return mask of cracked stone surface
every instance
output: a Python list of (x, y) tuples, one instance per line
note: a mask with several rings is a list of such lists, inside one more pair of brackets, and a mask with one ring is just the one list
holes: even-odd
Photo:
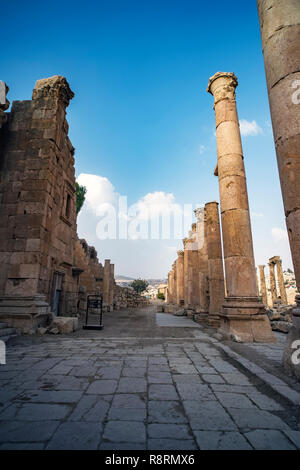
[[(7, 365), (0, 365), (0, 449), (51, 449), (148, 450), (265, 449), (284, 449), (291, 450), (300, 448), (300, 415), (299, 408), (267, 386), (255, 375), (225, 353), (212, 335), (216, 331), (194, 323), (186, 318), (177, 318), (157, 316), (154, 306), (139, 310), (106, 313), (104, 317), (104, 329), (100, 331), (79, 331), (70, 335), (16, 338), (7, 344)], [(276, 345), (238, 345), (239, 351), (249, 358), (249, 351), (254, 351), (256, 363), (259, 352), (266, 360), (279, 359), (280, 342)], [(274, 386), (288, 387), (274, 376)]]

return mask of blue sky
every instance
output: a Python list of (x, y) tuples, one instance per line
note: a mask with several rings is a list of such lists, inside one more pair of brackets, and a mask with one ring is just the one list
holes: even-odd
[[(10, 86), (9, 99), (29, 99), (36, 79), (59, 74), (66, 76), (75, 95), (68, 109), (70, 137), (76, 150), (76, 176), (83, 173), (108, 178), (116, 193), (128, 196), (128, 203), (132, 204), (157, 191), (172, 195), (177, 204), (206, 202), (219, 199), (217, 178), (213, 176), (216, 159), (213, 100), (206, 90), (209, 77), (218, 71), (233, 71), (238, 77), (237, 101), (239, 118), (251, 124), (248, 128), (249, 135), (242, 135), (248, 186), (256, 262), (265, 265), (269, 256), (282, 255), (284, 268), (292, 267), (287, 239), (268, 102), (257, 12), (256, 1), (238, 2), (188, 0), (58, 1), (44, 2), (11, 0), (2, 5), (2, 36), (5, 40), (4, 53), (1, 58), (1, 78)], [(117, 273), (135, 276), (156, 277), (165, 276), (176, 254), (174, 249), (182, 247), (180, 242), (98, 240), (95, 234), (95, 221), (85, 208), (79, 218), (78, 225), (79, 234), (95, 245), (101, 260), (109, 257), (115, 262)]]

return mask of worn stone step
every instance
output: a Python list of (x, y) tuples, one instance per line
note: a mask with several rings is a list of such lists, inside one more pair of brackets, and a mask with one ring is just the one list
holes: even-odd
[(3, 336), (8, 336), (16, 333), (16, 332), (15, 328), (3, 328), (1, 329), (0, 330), (0, 338), (1, 340)]

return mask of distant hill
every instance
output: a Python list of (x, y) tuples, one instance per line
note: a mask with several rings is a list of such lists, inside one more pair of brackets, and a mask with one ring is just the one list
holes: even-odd
[(115, 279), (117, 280), (124, 281), (132, 281), (136, 279), (128, 276), (119, 275), (115, 275)]
[[(131, 277), (122, 275), (116, 275), (115, 278), (117, 282), (131, 282), (135, 280), (136, 278)], [(151, 285), (156, 285), (163, 284), (167, 283), (167, 279), (146, 279), (147, 282)]]

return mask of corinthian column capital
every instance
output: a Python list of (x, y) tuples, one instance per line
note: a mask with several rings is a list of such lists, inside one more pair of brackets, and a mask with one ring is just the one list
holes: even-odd
[(214, 97), (215, 105), (219, 101), (223, 99), (235, 99), (235, 89), (238, 85), (238, 80), (233, 72), (218, 72), (210, 78), (207, 89), (207, 92), (211, 93)]

